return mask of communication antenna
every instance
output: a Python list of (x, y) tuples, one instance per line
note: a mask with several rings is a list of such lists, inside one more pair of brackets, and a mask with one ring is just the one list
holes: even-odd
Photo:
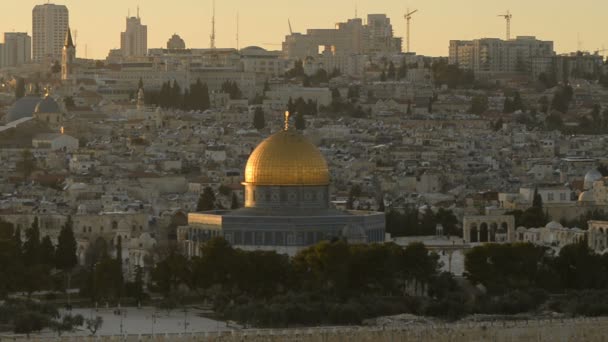
[(78, 30), (74, 30), (74, 42), (75, 46), (78, 46)]
[(137, 18), (140, 19), (140, 13), (139, 4), (137, 7)]
[(215, 49), (215, 26), (215, 0), (213, 0), (213, 6), (212, 25), (212, 31), (210, 37), (210, 47), (211, 49)]
[(291, 35), (293, 35), (293, 32), (291, 24), (290, 19), (288, 19), (288, 23), (290, 34)]

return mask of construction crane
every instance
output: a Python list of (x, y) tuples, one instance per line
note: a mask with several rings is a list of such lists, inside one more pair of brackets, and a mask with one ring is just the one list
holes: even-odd
[(506, 40), (510, 40), (511, 38), (510, 30), (511, 28), (511, 23), (512, 15), (509, 10), (508, 12), (507, 10), (506, 14), (500, 14), (497, 16), (502, 17), (506, 20)]
[(290, 21), (290, 19), (288, 19), (288, 23), (290, 34), (291, 35), (293, 35), (293, 32), (292, 27)]
[(410, 53), (410, 22), (414, 13), (418, 12), (418, 10), (415, 10), (410, 12), (408, 8), (404, 17), (406, 20), (407, 25), (406, 28), (407, 32), (406, 33), (407, 37), (406, 38), (406, 52)]

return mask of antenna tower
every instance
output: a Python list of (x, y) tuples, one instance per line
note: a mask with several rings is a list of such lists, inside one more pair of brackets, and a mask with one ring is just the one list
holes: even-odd
[(215, 49), (216, 48), (215, 43), (215, 4), (215, 0), (213, 0), (213, 6), (212, 25), (212, 31), (210, 37), (210, 47), (211, 49)]

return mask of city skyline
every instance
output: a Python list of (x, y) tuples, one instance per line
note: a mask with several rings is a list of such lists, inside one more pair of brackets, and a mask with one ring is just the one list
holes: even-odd
[[(313, 0), (300, 4), (288, 3), (269, 0), (261, 1), (265, 6), (258, 5), (242, 0), (231, 0), (218, 3), (216, 9), (216, 47), (236, 47), (237, 12), (239, 13), (240, 29), (239, 35), (240, 47), (255, 45), (279, 51), (284, 38), (290, 31), (286, 20), (290, 19), (294, 31), (303, 33), (309, 28), (332, 28), (334, 24), (354, 17), (356, 9), (359, 17), (374, 13), (386, 13), (392, 21), (395, 36), (405, 37), (405, 22), (403, 15), (407, 7), (420, 10), (412, 18), (412, 51), (419, 54), (448, 56), (449, 39), (470, 39), (486, 37), (504, 38), (506, 29), (504, 20), (497, 15), (507, 11), (499, 4), (488, 4), (478, 0), (466, 0), (467, 4), (448, 2), (426, 3), (422, 1), (412, 1), (405, 3), (394, 0), (385, 1), (380, 5), (372, 1), (338, 1), (329, 6), (319, 0)], [(128, 13), (135, 17), (139, 5), (142, 24), (149, 26), (148, 48), (164, 47), (167, 41), (175, 32), (185, 40), (187, 47), (208, 48), (211, 29), (212, 1), (176, 0), (173, 7), (151, 2), (110, 0), (95, 5), (94, 16), (90, 16), (91, 4), (71, 0), (52, 2), (66, 5), (70, 12), (70, 27), (77, 32), (78, 57), (105, 59), (109, 50), (120, 47), (120, 34), (125, 28), (124, 20)], [(512, 37), (531, 35), (543, 40), (554, 40), (556, 53), (572, 52), (579, 49), (592, 51), (608, 47), (608, 40), (594, 26), (608, 9), (608, 4), (589, 0), (578, 2), (576, 8), (551, 10), (552, 2), (544, 0), (533, 2), (513, 1), (507, 6), (513, 15), (511, 31)], [(36, 0), (28, 0), (9, 4), (12, 15), (0, 25), (2, 32), (27, 32), (31, 35), (32, 26), (31, 19), (33, 6), (44, 2)], [(549, 20), (545, 14), (549, 12), (553, 15)], [(452, 25), (447, 31), (446, 25)]]

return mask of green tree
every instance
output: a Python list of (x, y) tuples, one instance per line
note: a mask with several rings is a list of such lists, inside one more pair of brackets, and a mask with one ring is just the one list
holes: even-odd
[(73, 222), (71, 216), (68, 216), (65, 224), (63, 225), (58, 238), (57, 248), (55, 252), (55, 267), (67, 273), (69, 273), (78, 263), (76, 252), (77, 252), (77, 244), (73, 230)]
[(197, 211), (201, 212), (203, 211), (207, 211), (214, 210), (216, 207), (216, 199), (214, 191), (209, 187), (205, 187), (202, 194), (199, 197), (199, 199), (197, 205)]
[(233, 192), (232, 194), (231, 203), (231, 209), (238, 209), (240, 207), (238, 199), (236, 195), (237, 194)]
[(191, 281), (192, 275), (190, 268), (190, 262), (183, 255), (171, 252), (165, 259), (157, 263), (151, 273), (151, 279), (156, 289), (162, 293), (167, 298), (174, 294), (180, 284), (188, 285)]
[(265, 128), (266, 123), (265, 122), (264, 112), (261, 107), (256, 107), (255, 111), (254, 112), (253, 124), (256, 129), (260, 130), (264, 128)]
[(94, 336), (95, 336), (97, 331), (103, 326), (103, 319), (101, 316), (97, 316), (94, 318), (90, 318), (85, 320), (86, 327), (89, 331), (93, 337)]
[(478, 96), (474, 96), (471, 100), (471, 113), (475, 114), (480, 115), (484, 113), (488, 110), (488, 96), (479, 95)]
[(394, 80), (396, 76), (396, 69), (393, 62), (392, 61), (389, 63), (387, 75), (388, 79)]
[(361, 189), (360, 185), (356, 184), (352, 185), (349, 192), (349, 196), (346, 205), (347, 209), (352, 210), (357, 208), (354, 208), (354, 204), (355, 200), (359, 198), (361, 195), (362, 190)]
[(404, 79), (407, 77), (408, 69), (407, 64), (405, 58), (403, 58), (399, 67), (397, 71), (397, 79), (400, 80)]
[(25, 95), (26, 91), (25, 80), (22, 78), (17, 78), (16, 81), (15, 93), (15, 97), (17, 100), (23, 98)]
[(32, 266), (37, 265), (40, 261), (40, 234), (38, 217), (35, 217), (30, 227), (26, 231), (26, 240), (23, 246), (23, 255), (26, 266)]
[(298, 130), (304, 130), (306, 127), (306, 120), (304, 116), (301, 112), (297, 112), (295, 118), (295, 128)]
[(55, 253), (55, 248), (52, 243), (50, 236), (46, 235), (41, 241), (40, 250), (40, 262), (46, 265), (54, 265)]
[(561, 248), (559, 255), (555, 260), (555, 268), (564, 287), (568, 289), (577, 289), (575, 290), (605, 288), (608, 282), (608, 277), (605, 272), (598, 272), (597, 270), (606, 269), (602, 264), (601, 257), (590, 250), (585, 241), (565, 246)]
[(35, 158), (29, 149), (24, 149), (21, 154), (21, 159), (17, 163), (17, 169), (23, 176), (23, 180), (27, 180), (36, 168), (36, 160)]

